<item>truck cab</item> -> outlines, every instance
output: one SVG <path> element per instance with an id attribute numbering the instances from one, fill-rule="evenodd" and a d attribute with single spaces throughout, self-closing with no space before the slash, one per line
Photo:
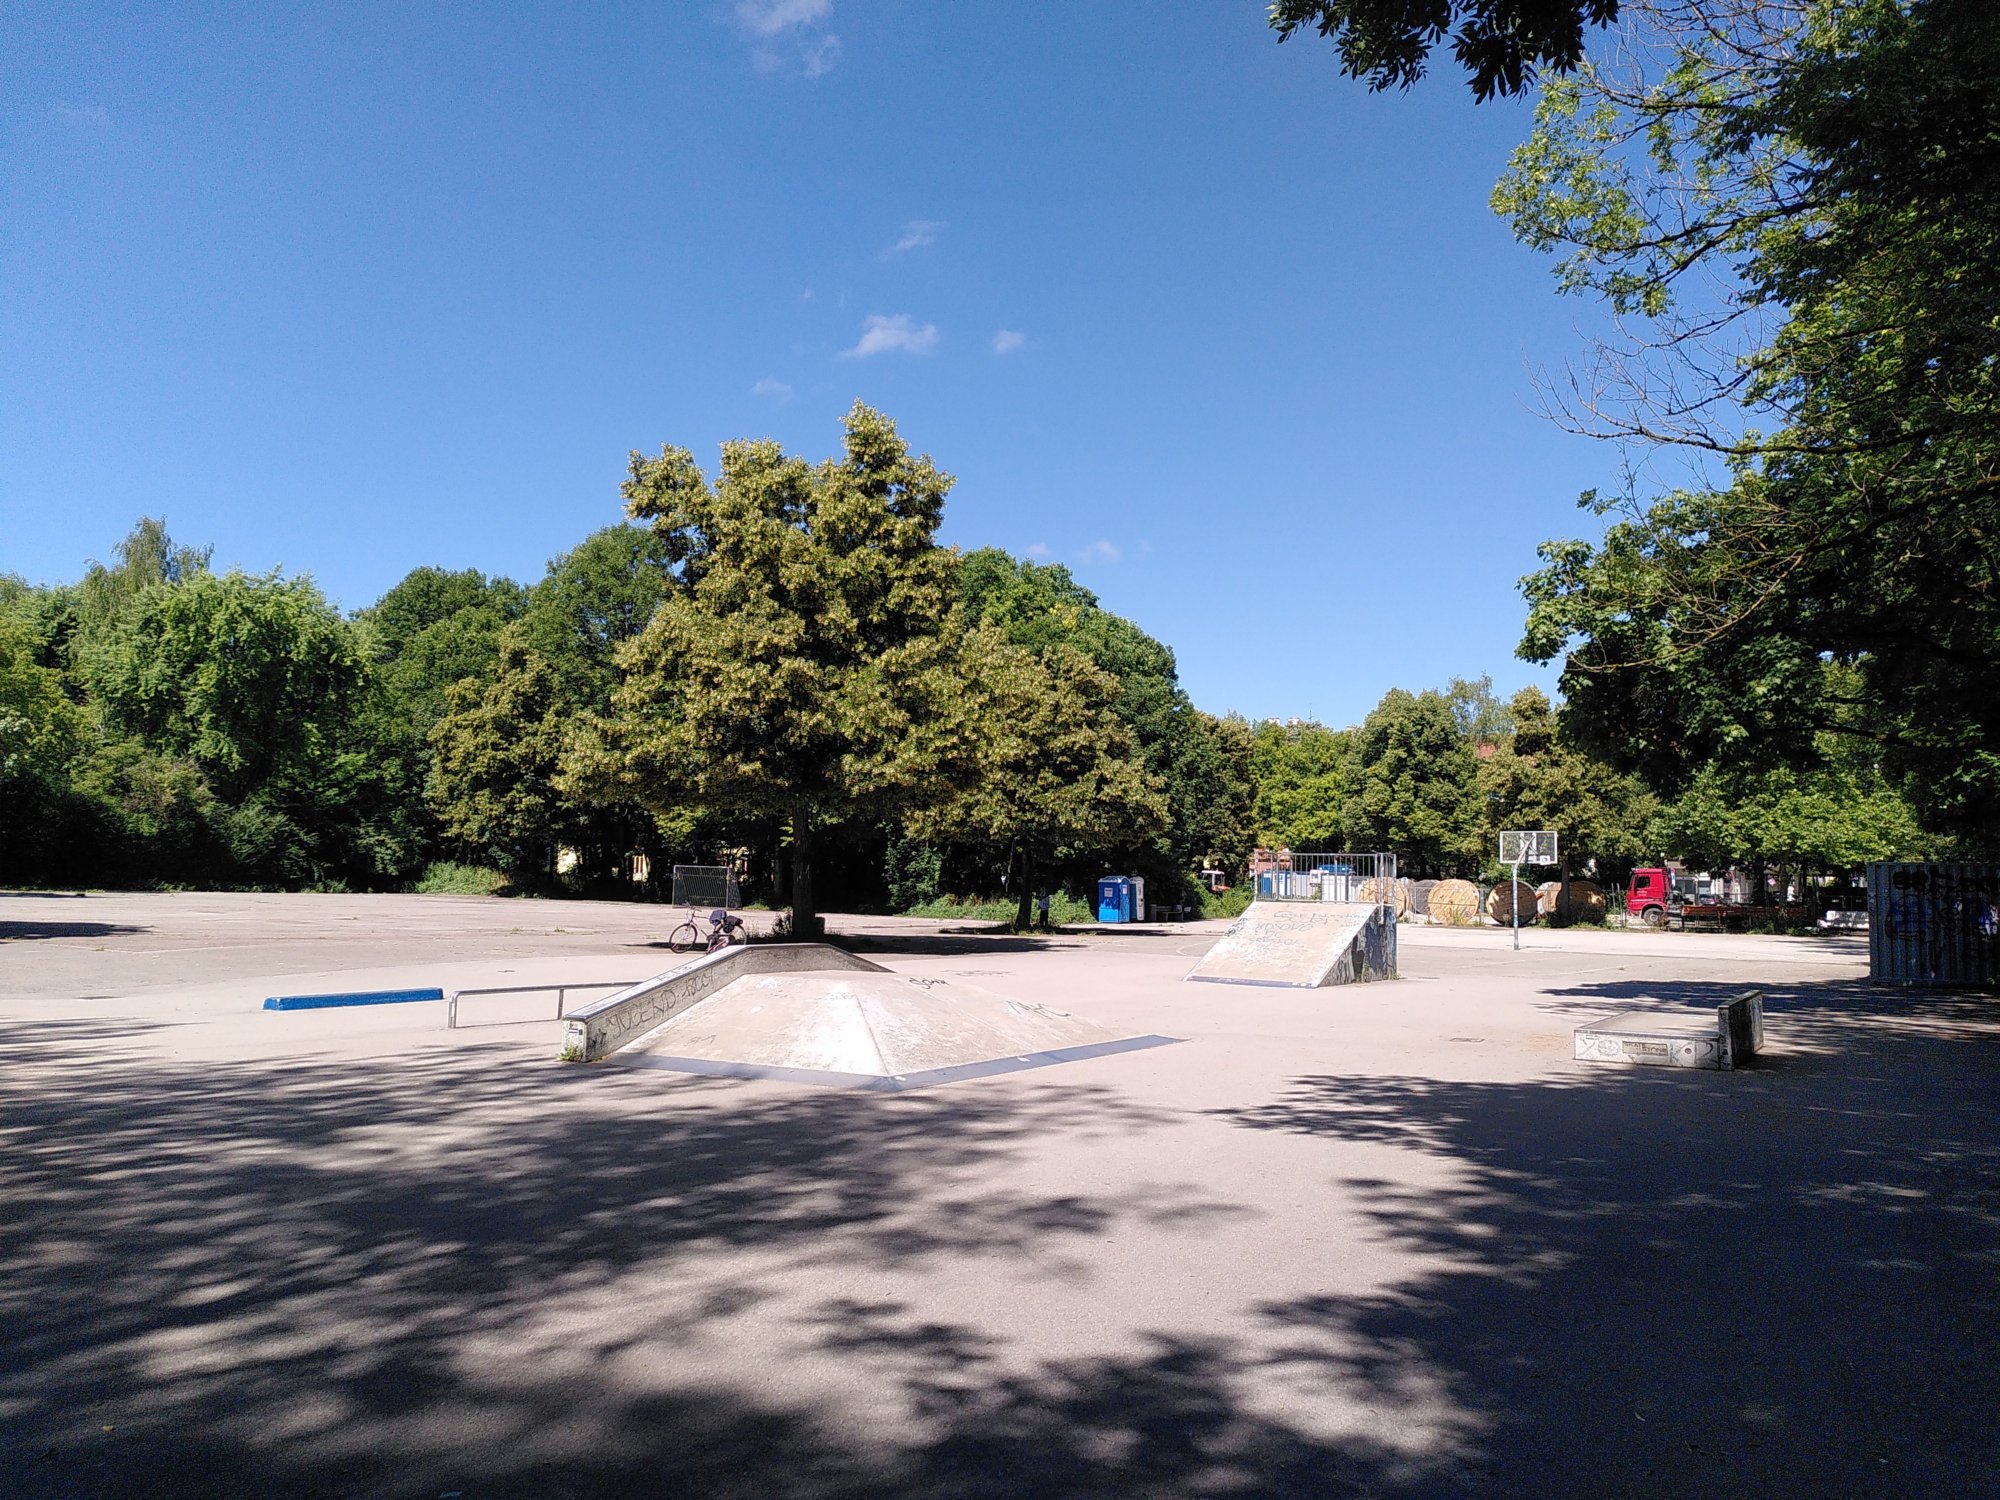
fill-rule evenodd
<path id="1" fill-rule="evenodd" d="M 1670 909 L 1680 906 L 1684 902 L 1686 892 L 1667 867 L 1646 867 L 1633 870 L 1628 887 L 1627 911 L 1650 926 L 1659 927 L 1667 924 Z"/>

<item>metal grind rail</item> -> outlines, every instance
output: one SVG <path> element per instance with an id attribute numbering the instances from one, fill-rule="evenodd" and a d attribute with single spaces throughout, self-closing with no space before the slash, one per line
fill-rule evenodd
<path id="1" fill-rule="evenodd" d="M 643 981 L 626 978 L 614 981 L 574 981 L 557 984 L 532 984 L 467 988 L 450 991 L 447 1000 L 447 1029 L 459 1029 L 459 1004 L 461 997 L 513 994 L 556 993 L 558 997 L 554 1019 L 563 1019 L 565 1012 L 567 993 L 571 991 L 624 989 Z"/>

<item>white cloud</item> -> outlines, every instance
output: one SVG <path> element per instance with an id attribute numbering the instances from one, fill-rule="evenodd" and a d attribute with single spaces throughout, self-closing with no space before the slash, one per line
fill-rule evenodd
<path id="1" fill-rule="evenodd" d="M 74 105 L 57 103 L 53 111 L 57 119 L 73 129 L 101 132 L 110 130 L 112 120 L 108 110 L 101 104 Z"/>
<path id="2" fill-rule="evenodd" d="M 1037 541 L 1026 548 L 1026 555 L 1032 558 L 1048 558 L 1051 554 L 1051 548 L 1044 542 Z"/>
<path id="3" fill-rule="evenodd" d="M 1026 346 L 1028 341 L 1026 333 L 1002 328 L 995 333 L 992 340 L 992 348 L 995 355 L 1004 355 L 1018 351 Z"/>
<path id="4" fill-rule="evenodd" d="M 751 34 L 762 37 L 772 37 L 800 27 L 817 26 L 829 18 L 833 9 L 832 0 L 738 0 L 735 10 L 738 20 Z"/>
<path id="5" fill-rule="evenodd" d="M 1108 539 L 1100 538 L 1085 547 L 1078 555 L 1078 562 L 1083 563 L 1099 563 L 1114 564 L 1122 560 L 1123 551 Z"/>
<path id="6" fill-rule="evenodd" d="M 831 70 L 838 61 L 841 51 L 841 43 L 838 36 L 826 34 L 806 52 L 802 64 L 802 71 L 806 77 L 817 78 Z"/>
<path id="7" fill-rule="evenodd" d="M 754 42 L 749 58 L 755 71 L 771 74 L 794 63 L 802 75 L 814 79 L 830 71 L 840 58 L 841 39 L 824 29 L 833 12 L 833 0 L 738 0 L 733 10 L 739 28 Z"/>
<path id="8" fill-rule="evenodd" d="M 781 404 L 790 400 L 794 393 L 792 387 L 787 383 L 767 376 L 755 382 L 751 389 L 753 395 L 772 399 Z"/>
<path id="9" fill-rule="evenodd" d="M 863 332 L 856 346 L 843 352 L 845 357 L 861 358 L 892 352 L 923 354 L 930 352 L 936 345 L 939 336 L 936 324 L 928 323 L 918 325 L 910 314 L 898 314 L 892 316 L 870 315 L 866 318 Z"/>
<path id="10" fill-rule="evenodd" d="M 891 248 L 890 254 L 903 253 L 935 243 L 939 233 L 948 226 L 944 221 L 917 219 L 907 221 L 898 240 Z"/>

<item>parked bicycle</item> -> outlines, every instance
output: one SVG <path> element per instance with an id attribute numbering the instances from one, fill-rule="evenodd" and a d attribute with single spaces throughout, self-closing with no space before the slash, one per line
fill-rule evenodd
<path id="1" fill-rule="evenodd" d="M 691 908 L 687 920 L 674 929 L 667 941 L 668 948 L 675 953 L 712 952 L 731 944 L 745 941 L 743 920 L 718 907 L 708 914 L 706 929 Z"/>

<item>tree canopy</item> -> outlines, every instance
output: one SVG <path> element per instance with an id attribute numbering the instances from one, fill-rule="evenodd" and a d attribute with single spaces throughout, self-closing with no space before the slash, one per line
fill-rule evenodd
<path id="1" fill-rule="evenodd" d="M 1537 829 L 1557 831 L 1565 871 L 1594 863 L 1601 874 L 1626 870 L 1649 852 L 1644 836 L 1657 803 L 1641 781 L 1563 743 L 1557 714 L 1541 690 L 1527 687 L 1514 695 L 1508 706 L 1512 731 L 1479 766 L 1477 784 L 1485 820 L 1485 857 L 1491 858 L 1500 830 Z"/>
<path id="2" fill-rule="evenodd" d="M 1482 825 L 1476 792 L 1477 762 L 1448 700 L 1435 690 L 1416 694 L 1392 688 L 1355 733 L 1343 807 L 1343 821 L 1349 844 L 1357 848 L 1397 851 L 1412 874 L 1453 874 L 1477 869 Z"/>
<path id="3" fill-rule="evenodd" d="M 916 804 L 906 820 L 912 833 L 929 840 L 975 840 L 1007 850 L 1007 864 L 1016 868 L 1017 925 L 1027 927 L 1037 873 L 1070 853 L 1139 845 L 1168 827 L 1168 809 L 1160 781 L 1147 772 L 1132 732 L 1111 709 L 1120 691 L 1120 681 L 1071 645 L 1056 643 L 1041 654 L 1013 644 L 991 625 L 971 632 L 962 649 L 965 723 L 975 748 L 973 772 L 946 794 Z"/>
<path id="4" fill-rule="evenodd" d="M 954 659 L 957 620 L 956 558 L 934 541 L 951 478 L 908 450 L 888 419 L 858 403 L 848 415 L 843 455 L 813 466 L 765 440 L 726 443 L 718 479 L 712 487 L 686 450 L 668 447 L 653 459 L 634 453 L 625 492 L 630 512 L 659 533 L 672 584 L 647 626 L 620 653 L 625 675 L 593 755 L 585 754 L 578 784 L 619 785 L 655 812 L 670 813 L 689 804 L 779 819 L 790 829 L 794 918 L 808 932 L 817 921 L 811 881 L 815 834 L 824 826 L 856 818 L 898 816 L 970 761 Z"/>
<path id="5" fill-rule="evenodd" d="M 1583 740 L 1677 792 L 1709 765 L 1815 770 L 1831 735 L 1867 739 L 1934 828 L 1974 848 L 2000 845 L 2000 497 L 2000 11 L 1971 0 L 1865 1 L 1730 10 L 1721 21 L 1695 5 L 1647 5 L 1645 46 L 1547 86 L 1532 135 L 1495 195 L 1524 241 L 1559 254 L 1563 286 L 1605 298 L 1626 332 L 1602 347 L 1557 405 L 1572 424 L 1614 438 L 1715 456 L 1722 474 L 1657 496 L 1585 497 L 1609 522 L 1601 541 L 1550 541 L 1525 588 L 1530 610 L 1522 654 L 1564 661 L 1563 688 Z"/>

